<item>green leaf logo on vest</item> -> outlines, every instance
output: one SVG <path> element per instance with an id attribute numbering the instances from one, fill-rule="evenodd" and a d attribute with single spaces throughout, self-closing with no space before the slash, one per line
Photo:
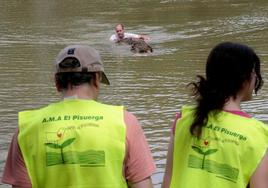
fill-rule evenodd
<path id="1" fill-rule="evenodd" d="M 71 144 L 75 139 L 76 138 L 71 138 L 69 139 L 68 139 L 61 144 L 51 143 L 45 143 L 48 147 L 56 149 L 60 149 L 61 155 L 62 164 L 63 163 L 65 163 L 63 152 L 63 148 Z"/>
<path id="2" fill-rule="evenodd" d="M 207 156 L 215 154 L 218 150 L 219 149 L 210 149 L 208 148 L 210 143 L 207 139 L 204 139 L 202 143 L 196 144 L 192 146 L 192 148 L 195 154 L 199 154 L 200 155 L 196 155 L 190 154 L 188 160 L 188 167 L 191 168 L 199 169 L 207 171 L 208 173 L 212 173 L 216 175 L 216 177 L 217 177 L 236 183 L 238 177 L 239 171 L 238 169 L 231 166 L 227 164 L 217 162 L 217 161 L 206 159 Z"/>
<path id="3" fill-rule="evenodd" d="M 74 151 L 71 149 L 76 148 L 75 143 L 76 138 L 73 137 L 64 139 L 66 132 L 65 130 L 60 129 L 56 132 L 53 132 L 54 137 L 51 137 L 50 141 L 45 142 L 45 146 L 47 147 L 46 152 L 46 166 L 50 166 L 66 164 L 78 164 L 82 167 L 94 167 L 105 166 L 105 152 L 101 150 L 100 151 L 89 149 L 91 150 L 81 151 Z M 70 145 L 74 145 L 70 148 L 67 146 L 72 146 Z M 51 134 L 51 131 L 50 133 L 47 134 Z"/>
<path id="4" fill-rule="evenodd" d="M 207 151 L 202 150 L 202 148 L 198 146 L 192 146 L 192 149 L 198 153 L 202 155 L 203 155 L 202 163 L 202 167 L 201 169 L 205 168 L 204 167 L 204 163 L 205 159 L 206 156 L 214 153 L 217 152 L 217 149 L 211 149 L 205 150 Z M 207 139 L 206 141 L 204 141 L 205 144 L 209 144 L 208 143 Z"/>

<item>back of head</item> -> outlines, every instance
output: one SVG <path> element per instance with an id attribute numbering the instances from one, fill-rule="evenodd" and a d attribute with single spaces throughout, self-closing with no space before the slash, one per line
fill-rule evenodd
<path id="1" fill-rule="evenodd" d="M 68 88 L 68 85 L 75 86 L 80 85 L 84 83 L 89 83 L 91 79 L 95 79 L 96 73 L 102 73 L 102 83 L 109 85 L 109 81 L 104 72 L 104 68 L 99 53 L 95 49 L 85 45 L 70 45 L 61 50 L 56 58 L 55 62 L 56 74 L 56 83 L 60 91 Z"/>
<path id="2" fill-rule="evenodd" d="M 210 111 L 218 110 L 222 110 L 226 101 L 231 97 L 236 98 L 237 94 L 241 91 L 245 82 L 250 81 L 253 71 L 256 75 L 255 92 L 256 92 L 260 89 L 263 83 L 262 78 L 260 72 L 260 61 L 258 57 L 254 51 L 249 47 L 245 45 L 237 43 L 228 42 L 224 42 L 215 46 L 210 53 L 207 60 L 206 69 L 206 78 L 198 76 L 200 80 L 195 83 L 191 83 L 194 87 L 194 94 L 197 99 L 197 105 L 194 123 L 192 125 L 190 130 L 192 134 L 196 134 L 195 131 L 197 131 L 198 136 L 201 132 L 201 127 L 204 126 L 207 120 L 207 116 Z"/>
<path id="3" fill-rule="evenodd" d="M 228 42 L 224 42 L 219 44 L 213 48 L 208 57 L 206 67 L 206 78 L 207 82 L 210 86 L 210 88 L 224 94 L 227 97 L 233 96 L 235 97 L 239 90 L 242 88 L 243 84 L 246 80 L 250 80 L 252 71 L 253 72 L 254 70 L 257 75 L 258 79 L 257 80 L 257 84 L 255 90 L 256 91 L 261 87 L 262 83 L 262 79 L 260 73 L 260 61 L 258 57 L 254 51 L 249 47 L 245 45 L 241 44 Z"/>

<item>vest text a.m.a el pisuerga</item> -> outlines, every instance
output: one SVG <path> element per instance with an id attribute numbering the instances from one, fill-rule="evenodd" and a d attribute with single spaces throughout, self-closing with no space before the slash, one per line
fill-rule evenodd
<path id="1" fill-rule="evenodd" d="M 96 121 L 103 120 L 104 118 L 103 116 L 97 115 L 62 115 L 58 116 L 52 116 L 43 118 L 42 123 L 46 123 L 60 121 L 70 121 L 70 120 L 74 121 L 78 120 L 76 121 L 80 121 L 87 120 L 85 121 L 91 120 Z"/>
<path id="2" fill-rule="evenodd" d="M 242 141 L 246 141 L 247 139 L 247 137 L 239 133 L 229 130 L 226 128 L 221 127 L 219 126 L 215 126 L 211 124 L 210 124 L 206 126 L 206 128 L 211 129 L 211 130 L 219 132 L 224 134 L 229 135 L 233 137 L 237 138 Z"/>

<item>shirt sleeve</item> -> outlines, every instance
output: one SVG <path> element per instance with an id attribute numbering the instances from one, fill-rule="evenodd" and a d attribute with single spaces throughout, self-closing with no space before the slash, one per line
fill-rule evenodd
<path id="1" fill-rule="evenodd" d="M 13 186 L 24 187 L 26 188 L 31 187 L 31 183 L 29 178 L 22 154 L 19 147 L 17 138 L 18 136 L 18 129 L 17 129 L 13 137 L 10 145 L 6 162 L 2 179 L 2 182 Z"/>
<path id="2" fill-rule="evenodd" d="M 116 36 L 115 35 L 114 33 L 110 38 L 109 40 L 112 42 L 116 42 L 117 40 Z"/>
<path id="3" fill-rule="evenodd" d="M 175 135 L 176 125 L 177 121 L 181 118 L 181 113 L 179 112 L 178 111 L 175 115 L 175 116 L 171 130 L 172 134 Z"/>
<path id="4" fill-rule="evenodd" d="M 124 171 L 126 180 L 132 183 L 136 183 L 149 177 L 153 174 L 156 169 L 156 167 L 149 148 L 146 138 L 140 125 L 138 121 L 135 116 L 130 113 L 126 111 L 125 110 L 125 115 L 124 117 L 126 125 L 126 148 L 125 167 Z"/>

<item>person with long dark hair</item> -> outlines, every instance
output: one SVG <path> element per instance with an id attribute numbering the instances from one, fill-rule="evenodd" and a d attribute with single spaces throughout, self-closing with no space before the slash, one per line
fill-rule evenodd
<path id="1" fill-rule="evenodd" d="M 229 42 L 224 42 L 215 46 L 210 53 L 207 60 L 206 69 L 206 77 L 198 75 L 198 81 L 190 83 L 193 88 L 193 93 L 197 104 L 194 106 L 183 106 L 179 116 L 175 120 L 168 151 L 166 169 L 164 177 L 163 188 L 171 187 L 182 188 L 208 188 L 212 187 L 223 188 L 268 188 L 268 126 L 241 110 L 241 103 L 252 99 L 253 90 L 256 94 L 263 85 L 263 81 L 260 70 L 260 60 L 252 48 L 242 44 Z"/>

